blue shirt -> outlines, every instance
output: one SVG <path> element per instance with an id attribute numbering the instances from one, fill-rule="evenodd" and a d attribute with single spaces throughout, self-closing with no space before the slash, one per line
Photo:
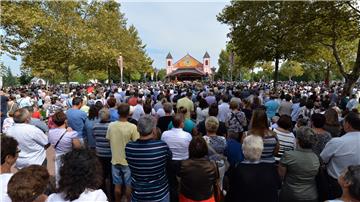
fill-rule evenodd
<path id="1" fill-rule="evenodd" d="M 93 130 L 93 135 L 95 139 L 96 146 L 96 150 L 97 156 L 104 157 L 111 157 L 111 151 L 110 144 L 108 139 L 106 139 L 106 135 L 109 124 L 110 123 L 94 123 Z"/>
<path id="2" fill-rule="evenodd" d="M 87 114 L 83 111 L 76 109 L 68 109 L 66 113 L 67 118 L 69 126 L 78 133 L 79 138 L 86 138 L 85 123 L 87 119 Z"/>
<path id="3" fill-rule="evenodd" d="M 279 103 L 278 102 L 274 100 L 271 100 L 265 103 L 266 111 L 268 117 L 266 118 L 270 119 L 274 116 L 275 116 L 276 113 L 279 107 Z"/>
<path id="4" fill-rule="evenodd" d="M 190 119 L 185 119 L 184 123 L 184 127 L 183 130 L 191 134 L 192 134 L 194 127 L 196 126 L 194 122 Z M 172 120 L 169 124 L 168 129 L 169 130 L 173 128 L 173 125 Z"/>
<path id="5" fill-rule="evenodd" d="M 161 201 L 167 196 L 168 192 L 168 181 L 166 171 L 167 162 L 169 162 L 172 158 L 172 154 L 167 144 L 160 140 L 136 140 L 138 141 L 128 143 L 125 149 L 126 157 L 131 173 L 133 194 L 132 195 L 132 201 Z"/>
<path id="6" fill-rule="evenodd" d="M 95 148 L 95 146 L 96 146 L 94 137 L 93 132 L 93 128 L 95 123 L 99 122 L 99 119 L 97 118 L 92 120 L 89 119 L 88 118 L 86 122 L 85 122 L 87 138 L 88 142 L 87 142 L 89 147 L 91 148 Z"/>
<path id="7" fill-rule="evenodd" d="M 111 108 L 109 109 L 110 115 L 110 122 L 118 121 L 119 119 L 119 115 L 117 109 Z"/>
<path id="8" fill-rule="evenodd" d="M 244 160 L 244 156 L 242 150 L 242 145 L 237 141 L 233 139 L 228 139 L 227 142 L 227 146 L 224 152 L 225 156 L 227 156 L 227 158 L 230 164 L 230 166 L 233 166 L 240 162 Z"/>

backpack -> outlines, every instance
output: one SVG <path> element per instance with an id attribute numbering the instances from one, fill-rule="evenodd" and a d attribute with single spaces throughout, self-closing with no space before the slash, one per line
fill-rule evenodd
<path id="1" fill-rule="evenodd" d="M 243 127 L 243 123 L 239 120 L 243 119 L 247 119 L 245 117 L 243 113 L 240 112 L 236 114 L 232 112 L 231 113 L 230 118 L 227 122 L 228 130 L 229 130 L 239 133 L 244 131 Z M 241 117 L 243 115 L 244 117 Z M 239 116 L 240 115 L 240 118 Z"/>

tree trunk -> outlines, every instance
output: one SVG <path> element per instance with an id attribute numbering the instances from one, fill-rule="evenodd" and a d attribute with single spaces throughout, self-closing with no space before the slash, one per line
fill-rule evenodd
<path id="1" fill-rule="evenodd" d="M 355 63 L 352 69 L 351 73 L 347 74 L 344 69 L 344 67 L 340 59 L 335 43 L 334 42 L 332 47 L 333 49 L 333 54 L 339 67 L 341 74 L 344 76 L 345 80 L 345 84 L 343 89 L 342 96 L 343 97 L 347 95 L 351 95 L 352 94 L 352 90 L 356 82 L 359 78 L 360 74 L 360 39 L 358 43 L 357 55 Z"/>
<path id="2" fill-rule="evenodd" d="M 328 65 L 327 66 L 325 74 L 325 77 L 324 81 L 326 86 L 329 86 L 330 82 L 330 69 L 331 65 L 330 64 Z"/>
<path id="3" fill-rule="evenodd" d="M 66 65 L 65 75 L 66 79 L 65 77 L 66 81 L 66 88 L 65 89 L 66 93 L 69 93 L 70 91 L 70 77 L 69 79 L 70 75 L 69 65 Z"/>
<path id="4" fill-rule="evenodd" d="M 275 60 L 275 64 L 274 79 L 274 89 L 276 90 L 278 80 L 279 64 L 279 57 L 276 57 Z"/>

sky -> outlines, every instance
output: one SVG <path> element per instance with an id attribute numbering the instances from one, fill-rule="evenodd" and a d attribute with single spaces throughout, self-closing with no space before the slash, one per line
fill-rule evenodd
<path id="1" fill-rule="evenodd" d="M 217 61 L 221 50 L 225 48 L 226 43 L 229 39 L 226 36 L 230 29 L 216 20 L 216 15 L 230 2 L 222 0 L 199 0 L 193 1 L 189 0 L 173 1 L 166 0 L 147 1 L 127 0 L 125 1 L 120 1 L 121 5 L 121 12 L 125 13 L 127 19 L 128 25 L 134 24 L 138 31 L 141 39 L 146 46 L 147 54 L 154 60 L 153 67 L 159 69 L 164 68 L 166 55 L 170 52 L 175 62 L 180 59 L 188 53 L 197 59 L 201 62 L 206 50 L 211 57 L 209 65 L 218 67 Z M 21 57 L 14 61 L 5 55 L 1 57 L 5 65 L 9 66 L 14 74 L 20 74 Z M 124 61 L 126 64 L 126 57 Z"/>

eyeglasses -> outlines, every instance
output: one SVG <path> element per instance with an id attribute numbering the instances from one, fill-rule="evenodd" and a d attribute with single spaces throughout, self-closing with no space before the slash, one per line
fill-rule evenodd
<path id="1" fill-rule="evenodd" d="M 16 152 L 17 154 L 21 152 L 20 148 L 19 150 L 18 148 Z"/>

